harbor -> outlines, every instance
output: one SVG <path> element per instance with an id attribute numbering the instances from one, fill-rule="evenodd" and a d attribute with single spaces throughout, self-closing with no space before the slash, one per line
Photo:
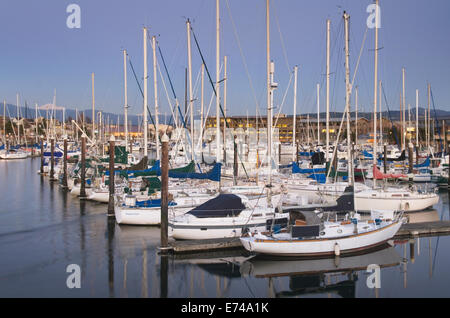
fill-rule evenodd
<path id="1" fill-rule="evenodd" d="M 0 93 L 5 95 L 0 123 L 0 254 L 0 298 L 34 297 L 59 298 L 345 298 L 450 297 L 446 271 L 450 262 L 447 251 L 450 246 L 450 158 L 449 139 L 450 111 L 446 110 L 447 91 L 441 79 L 424 72 L 413 60 L 390 60 L 397 55 L 390 34 L 403 38 L 402 27 L 392 23 L 396 5 L 375 0 L 363 7 L 368 17 L 361 14 L 361 4 L 316 9 L 310 34 L 317 46 L 313 52 L 310 45 L 299 53 L 292 21 L 278 19 L 291 14 L 285 5 L 272 0 L 259 1 L 253 33 L 248 27 L 239 27 L 248 5 L 239 8 L 230 0 L 199 1 L 200 12 L 206 12 L 211 22 L 184 5 L 176 10 L 190 13 L 164 32 L 156 31 L 168 22 L 157 16 L 136 27 L 137 19 L 109 43 L 113 49 L 96 45 L 91 48 L 103 56 L 89 61 L 74 57 L 74 86 L 68 91 L 65 83 L 47 82 L 53 95 L 26 88 L 18 90 L 11 81 Z M 82 8 L 77 4 L 68 5 L 65 35 L 76 41 L 88 38 L 97 43 L 98 38 L 81 27 Z M 88 22 L 85 29 L 103 29 Z M 198 310 L 190 304 L 180 312 Z M 128 14 L 135 9 L 132 5 L 123 12 Z M 381 27 L 385 11 L 387 24 Z M 338 12 L 322 16 L 323 11 Z M 428 68 L 437 69 L 430 61 Z"/>
<path id="2" fill-rule="evenodd" d="M 328 274 L 312 273 L 307 267 L 303 277 L 300 269 L 287 276 L 274 278 L 240 274 L 240 268 L 249 256 L 242 249 L 224 250 L 207 253 L 202 252 L 176 254 L 165 257 L 160 255 L 160 228 L 149 226 L 140 227 L 123 225 L 108 221 L 105 205 L 72 197 L 57 185 L 36 174 L 40 164 L 39 158 L 18 162 L 0 160 L 1 191 L 6 197 L 13 198 L 18 192 L 27 193 L 27 200 L 4 200 L 4 210 L 12 212 L 1 214 L 0 243 L 2 253 L 9 256 L 1 259 L 0 274 L 2 285 L 0 293 L 2 297 L 117 297 L 275 297 L 274 291 L 269 289 L 270 283 L 277 291 L 292 291 L 288 281 L 304 277 L 314 278 L 314 284 L 296 285 L 303 289 L 305 297 L 328 297 L 330 293 L 336 297 L 342 297 L 321 284 L 324 275 L 330 276 L 331 284 L 325 279 L 326 284 L 331 286 L 348 276 L 336 274 L 335 266 L 328 269 Z M 445 276 L 450 262 L 447 256 L 450 240 L 448 236 L 410 237 L 395 239 L 393 260 L 386 260 L 395 266 L 382 268 L 382 287 L 379 291 L 379 297 L 449 297 Z M 425 222 L 450 221 L 448 192 L 440 193 L 440 203 L 432 210 L 414 215 L 415 221 Z M 345 295 L 356 297 L 375 297 L 375 291 L 367 288 L 365 284 L 365 264 L 353 266 L 353 271 L 361 279 L 351 281 L 349 288 L 353 292 Z M 81 289 L 68 289 L 66 267 L 73 263 L 81 265 L 82 274 Z M 279 262 L 269 260 L 269 264 L 280 267 Z M 374 255 L 373 262 L 385 260 Z M 28 181 L 24 187 L 22 181 L 26 176 Z M 347 269 L 351 272 L 352 266 L 346 264 Z M 305 261 L 306 265 L 315 260 Z M 334 257 L 329 260 L 334 265 Z"/>

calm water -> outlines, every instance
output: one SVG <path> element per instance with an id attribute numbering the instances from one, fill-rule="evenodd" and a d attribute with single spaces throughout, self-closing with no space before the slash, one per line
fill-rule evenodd
<path id="1" fill-rule="evenodd" d="M 397 242 L 394 247 L 357 257 L 343 258 L 336 265 L 335 260 L 287 261 L 248 260 L 238 252 L 178 258 L 161 258 L 157 253 L 160 232 L 158 227 L 142 227 L 118 226 L 115 221 L 107 222 L 106 205 L 81 201 L 60 189 L 57 184 L 51 185 L 47 179 L 36 174 L 40 163 L 39 158 L 19 161 L 0 161 L 0 297 L 240 297 L 450 297 L 450 253 L 450 237 L 445 236 Z M 438 205 L 432 210 L 410 216 L 413 221 L 449 220 L 449 195 L 444 192 Z M 368 289 L 366 282 L 369 275 L 365 270 L 369 263 L 381 265 L 381 290 Z M 81 269 L 81 289 L 69 289 L 66 285 L 67 278 L 66 267 L 70 264 L 78 264 Z"/>

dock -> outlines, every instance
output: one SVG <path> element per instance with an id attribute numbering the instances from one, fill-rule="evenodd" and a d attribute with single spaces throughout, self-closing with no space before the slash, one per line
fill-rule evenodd
<path id="1" fill-rule="evenodd" d="M 404 224 L 396 234 L 395 238 L 407 238 L 421 236 L 427 237 L 429 236 L 450 235 L 450 221 L 434 221 L 436 222 L 412 223 Z"/>
<path id="2" fill-rule="evenodd" d="M 222 250 L 244 249 L 241 244 L 239 238 L 224 238 L 220 239 L 202 240 L 170 241 L 169 244 L 171 249 L 174 254 L 182 254 L 201 253 Z M 399 239 L 419 237 L 424 237 L 446 235 L 450 235 L 450 221 L 437 221 L 433 222 L 417 223 L 404 224 L 400 229 L 394 238 L 395 239 Z"/>

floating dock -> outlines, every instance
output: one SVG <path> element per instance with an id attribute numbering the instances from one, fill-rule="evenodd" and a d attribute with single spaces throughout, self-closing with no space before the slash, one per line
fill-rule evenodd
<path id="1" fill-rule="evenodd" d="M 225 238 L 221 239 L 201 240 L 171 241 L 169 243 L 171 249 L 174 254 L 193 253 L 198 253 L 230 249 L 243 249 L 241 244 L 239 238 Z M 423 237 L 445 235 L 450 235 L 450 221 L 437 221 L 433 222 L 417 223 L 404 224 L 400 229 L 394 238 L 394 239 L 418 237 L 418 236 Z"/>

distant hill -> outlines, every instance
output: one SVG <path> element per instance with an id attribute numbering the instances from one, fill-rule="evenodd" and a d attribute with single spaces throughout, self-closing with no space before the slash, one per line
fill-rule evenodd
<path id="1" fill-rule="evenodd" d="M 124 113 L 119 114 L 108 112 L 102 112 L 103 120 L 109 118 L 112 124 L 118 123 L 117 122 L 118 115 L 120 124 L 123 124 L 124 118 Z M 21 117 L 32 119 L 35 117 L 35 109 L 31 106 L 27 107 L 23 106 L 19 109 Z M 447 111 L 439 109 L 431 109 L 431 117 L 435 119 L 436 115 L 438 119 L 443 118 L 450 118 L 450 111 Z M 400 120 L 400 110 L 394 110 L 389 112 L 387 111 L 382 112 L 384 118 L 388 118 L 394 121 Z M 17 109 L 16 105 L 6 104 L 6 117 L 17 117 Z M 132 125 L 138 125 L 140 120 L 142 122 L 142 116 L 132 115 L 128 115 L 128 119 Z M 90 122 L 92 112 L 91 109 L 78 110 L 79 117 L 84 112 L 86 120 Z M 70 118 L 75 119 L 76 114 L 76 110 L 70 109 L 66 109 L 66 120 Z M 163 124 L 171 122 L 171 116 L 167 115 L 167 119 L 164 115 L 159 115 L 159 122 Z M 372 118 L 372 112 L 358 112 L 358 117 L 361 118 L 363 117 L 368 119 Z M 330 112 L 330 118 L 342 118 L 343 112 Z M 62 121 L 62 111 L 56 111 L 56 116 L 57 120 Z M 419 117 L 423 117 L 426 109 L 424 108 L 419 108 Z M 38 110 L 38 116 L 46 116 L 46 110 Z M 411 119 L 415 118 L 415 108 L 411 110 Z M 325 112 L 321 112 L 319 117 L 323 119 L 327 117 Z M 0 116 L 3 116 L 3 105 L 0 103 Z M 317 118 L 317 113 L 309 113 L 311 118 Z M 150 116 L 148 116 L 149 125 L 152 123 Z M 355 112 L 351 112 L 351 117 L 355 117 Z M 199 119 L 198 114 L 193 118 Z M 406 111 L 406 118 L 408 118 L 408 114 Z M 297 114 L 300 115 L 308 115 L 306 114 Z M 294 115 L 286 115 L 290 117 Z"/>

